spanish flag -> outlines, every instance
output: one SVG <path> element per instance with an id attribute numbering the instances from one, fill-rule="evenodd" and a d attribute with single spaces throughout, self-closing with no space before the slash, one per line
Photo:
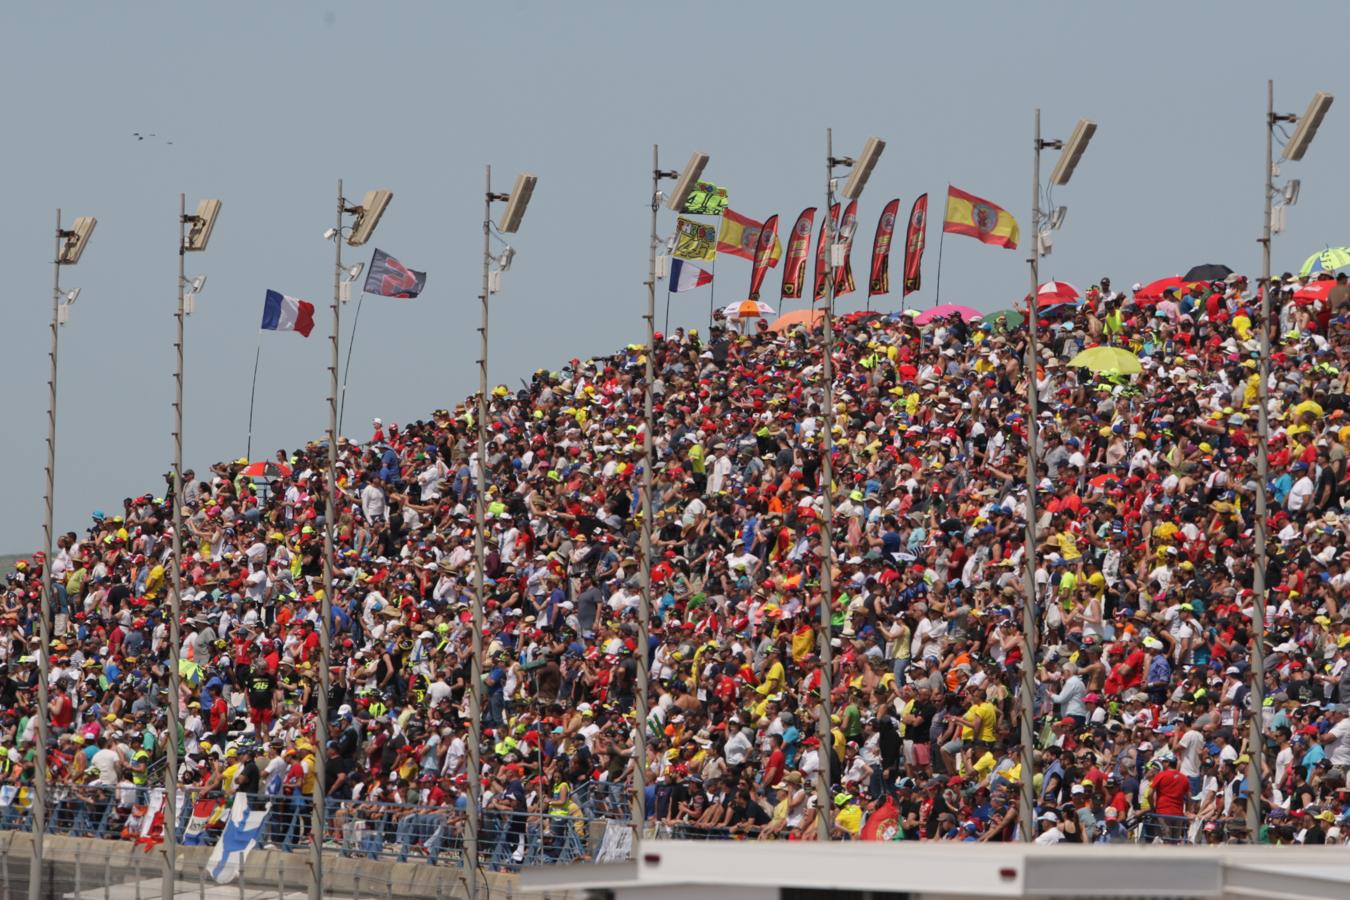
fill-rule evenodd
<path id="1" fill-rule="evenodd" d="M 943 231 L 971 236 L 985 243 L 1012 249 L 1017 247 L 1020 234 L 1018 225 L 1013 216 L 1004 209 L 983 199 L 967 193 L 949 185 Z"/>
<path id="2" fill-rule="evenodd" d="M 716 248 L 717 252 L 738 256 L 753 261 L 763 224 L 735 212 L 728 207 L 724 211 Z M 775 237 L 774 245 L 770 256 L 769 267 L 776 267 L 782 253 L 781 242 Z"/>

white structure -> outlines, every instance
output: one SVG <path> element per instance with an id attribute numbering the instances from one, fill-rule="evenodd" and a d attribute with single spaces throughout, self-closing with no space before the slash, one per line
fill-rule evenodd
<path id="1" fill-rule="evenodd" d="M 643 841 L 639 860 L 605 864 L 581 864 L 525 870 L 520 885 L 525 892 L 618 900 L 705 900 L 724 897 L 739 900 L 907 900 L 974 900 L 978 898 L 1114 897 L 1183 900 L 1194 898 L 1295 900 L 1350 899 L 1350 850 L 1344 847 L 1310 847 L 1113 845 L 1029 847 L 1021 844 L 850 843 Z"/>

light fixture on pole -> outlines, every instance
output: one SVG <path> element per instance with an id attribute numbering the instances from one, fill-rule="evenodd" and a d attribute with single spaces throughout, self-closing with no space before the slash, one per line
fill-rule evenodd
<path id="1" fill-rule="evenodd" d="M 1320 91 L 1315 94 L 1303 116 L 1276 113 L 1274 107 L 1273 80 L 1267 80 L 1267 92 L 1263 236 L 1258 240 L 1262 244 L 1261 307 L 1259 321 L 1257 474 L 1254 535 L 1256 559 L 1253 574 L 1252 652 L 1249 690 L 1248 781 L 1246 820 L 1249 841 L 1255 842 L 1259 834 L 1263 788 L 1264 738 L 1264 640 L 1267 626 L 1266 603 L 1268 555 L 1268 508 L 1267 487 L 1269 480 L 1268 446 L 1270 438 L 1268 407 L 1271 312 L 1271 245 L 1273 222 L 1273 201 L 1277 193 L 1273 153 L 1275 130 L 1283 122 L 1295 122 L 1295 130 L 1282 149 L 1281 158 L 1290 161 L 1302 160 L 1333 100 L 1332 95 Z M 1298 188 L 1294 186 L 1290 194 L 1296 201 Z"/>
<path id="2" fill-rule="evenodd" d="M 51 566 L 54 559 L 53 532 L 59 331 L 62 321 L 68 314 L 68 307 L 79 295 L 78 288 L 63 297 L 60 286 L 61 267 L 76 265 L 85 249 L 96 225 L 95 217 L 78 217 L 70 229 L 62 229 L 61 209 L 56 214 L 54 270 L 49 360 L 49 395 L 43 538 L 44 555 L 40 584 L 38 709 L 37 716 L 38 729 L 32 798 L 32 853 L 29 873 L 28 894 L 30 900 L 39 900 L 43 895 L 43 839 L 46 829 L 47 794 L 46 761 L 50 736 L 48 684 L 50 667 L 51 630 Z"/>
<path id="3" fill-rule="evenodd" d="M 312 872 L 310 900 L 323 900 L 325 895 L 322 851 L 326 833 L 326 746 L 328 738 L 331 651 L 332 601 L 334 590 L 334 520 L 336 513 L 336 467 L 337 463 L 339 343 L 343 277 L 347 272 L 342 263 L 343 215 L 353 216 L 352 224 L 346 229 L 346 244 L 359 247 L 368 241 L 392 198 L 390 190 L 367 191 L 360 205 L 348 206 L 343 193 L 343 181 L 338 179 L 335 225 L 324 233 L 325 239 L 332 240 L 335 248 L 331 310 L 329 416 L 324 524 L 323 595 L 320 602 L 320 621 L 318 631 L 320 639 L 319 686 L 317 694 L 314 742 L 315 774 L 310 842 Z"/>
<path id="4" fill-rule="evenodd" d="M 1039 259 L 1045 239 L 1047 253 L 1049 229 L 1042 236 L 1041 221 L 1048 215 L 1041 210 L 1040 183 L 1041 150 L 1058 148 L 1062 151 L 1050 177 L 1051 185 L 1067 185 L 1097 127 L 1091 120 L 1079 120 L 1068 142 L 1042 139 L 1039 107 L 1034 114 L 1032 237 L 1030 258 L 1030 290 L 1027 315 L 1028 341 L 1025 369 L 1028 409 L 1026 486 L 1025 573 L 1022 629 L 1026 645 L 1021 666 L 1020 709 L 1021 765 L 1019 815 L 1019 829 L 1024 843 L 1035 840 L 1035 798 L 1033 780 L 1035 765 L 1035 701 L 1037 650 L 1039 639 L 1035 584 L 1037 535 L 1036 522 L 1037 459 L 1039 438 L 1036 375 L 1038 361 L 1037 338 L 1039 275 Z M 1062 207 L 1048 214 L 1051 228 L 1057 228 L 1065 216 Z"/>
<path id="5" fill-rule="evenodd" d="M 174 460 L 172 474 L 172 560 L 169 620 L 169 694 L 167 706 L 168 732 L 164 778 L 163 881 L 161 895 L 167 897 L 175 896 L 177 799 L 180 680 L 179 666 L 181 601 L 182 549 L 183 394 L 185 319 L 206 281 L 206 275 L 199 275 L 188 281 L 185 272 L 185 256 L 187 252 L 200 252 L 206 249 L 221 207 L 220 200 L 208 199 L 200 201 L 196 213 L 190 217 L 186 212 L 185 195 L 180 193 L 179 222 L 175 359 L 174 440 Z"/>
<path id="6" fill-rule="evenodd" d="M 710 159 L 708 154 L 695 151 L 682 171 L 662 170 L 659 164 L 659 146 L 653 144 L 652 183 L 650 202 L 649 276 L 647 280 L 647 308 L 645 316 L 647 332 L 643 394 L 644 398 L 643 460 L 640 543 L 641 555 L 641 601 L 638 611 L 636 665 L 636 699 L 632 761 L 633 767 L 631 813 L 634 829 L 634 853 L 642 838 L 645 827 L 646 768 L 647 762 L 647 723 L 649 708 L 650 674 L 649 670 L 650 616 L 653 600 L 651 587 L 653 506 L 652 502 L 654 413 L 651 388 L 654 381 L 655 331 L 654 327 L 656 283 L 659 276 L 657 251 L 662 244 L 657 232 L 657 217 L 663 194 L 658 187 L 662 179 L 676 179 L 676 185 L 667 199 L 671 210 L 680 212 Z"/>
<path id="7" fill-rule="evenodd" d="M 815 791 L 817 806 L 818 839 L 830 841 L 832 800 L 830 782 L 832 737 L 831 728 L 831 675 L 832 661 L 831 628 L 832 611 L 833 441 L 832 431 L 835 420 L 833 374 L 833 305 L 835 297 L 834 270 L 843 265 L 844 247 L 836 242 L 839 237 L 830 211 L 834 204 L 834 170 L 838 167 L 851 167 L 852 171 L 843 191 L 845 199 L 857 200 L 885 146 L 885 141 L 869 136 L 860 158 L 834 157 L 832 146 L 832 129 L 827 128 L 826 179 L 825 232 L 829 251 L 825 274 L 827 290 L 823 319 L 822 382 L 824 405 L 821 429 L 823 433 L 819 482 L 823 496 L 823 509 L 820 527 L 820 615 L 818 644 L 820 661 L 820 703 L 817 713 L 817 735 L 819 742 L 819 762 Z"/>
<path id="8" fill-rule="evenodd" d="M 499 289 L 501 268 L 493 270 L 498 261 L 491 253 L 493 225 L 491 219 L 492 203 L 499 201 L 507 203 L 498 231 L 512 234 L 518 231 L 537 181 L 536 176 L 527 173 L 519 174 L 510 193 L 493 193 L 489 164 L 485 170 L 482 271 L 479 377 L 476 430 L 476 485 L 474 507 L 474 595 L 470 604 L 472 625 L 469 687 L 470 733 L 467 750 L 467 785 L 469 793 L 466 815 L 465 845 L 468 898 L 478 900 L 479 870 L 479 840 L 482 811 L 482 691 L 483 652 L 482 641 L 486 555 L 484 532 L 486 526 L 487 404 L 489 303 L 491 295 Z M 508 266 L 515 253 L 510 247 L 503 255 Z"/>

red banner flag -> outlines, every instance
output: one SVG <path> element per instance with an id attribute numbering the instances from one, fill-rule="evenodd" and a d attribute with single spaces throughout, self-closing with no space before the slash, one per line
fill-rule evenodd
<path id="1" fill-rule="evenodd" d="M 777 229 L 779 216 L 775 214 L 765 221 L 760 231 L 753 261 L 749 296 L 750 300 L 758 300 L 762 283 L 774 258 L 773 251 L 778 244 Z"/>
<path id="2" fill-rule="evenodd" d="M 839 229 L 839 240 L 843 247 L 844 260 L 843 265 L 835 268 L 834 273 L 836 297 L 852 293 L 856 288 L 851 266 L 851 251 L 857 226 L 857 202 L 855 198 L 846 208 Z"/>
<path id="3" fill-rule="evenodd" d="M 811 233 L 816 207 L 809 207 L 800 214 L 789 237 L 780 298 L 796 298 L 802 296 L 806 264 L 809 253 Z"/>
<path id="4" fill-rule="evenodd" d="M 926 239 L 928 195 L 926 193 L 917 198 L 912 208 L 907 230 L 903 279 L 903 296 L 918 291 L 921 286 L 921 265 Z"/>
<path id="5" fill-rule="evenodd" d="M 887 294 L 889 290 L 889 258 L 896 216 L 898 211 L 899 198 L 889 202 L 884 208 L 879 219 L 874 239 L 868 297 Z"/>
<path id="6" fill-rule="evenodd" d="M 840 208 L 837 202 L 830 207 L 828 220 L 823 221 L 817 244 L 815 266 L 813 276 L 814 285 L 813 300 L 819 300 L 825 297 L 827 286 L 827 249 L 826 245 L 827 235 L 838 222 Z"/>

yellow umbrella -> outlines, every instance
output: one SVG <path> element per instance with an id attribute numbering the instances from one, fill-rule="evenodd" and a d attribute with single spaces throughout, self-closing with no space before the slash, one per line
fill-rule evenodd
<path id="1" fill-rule="evenodd" d="M 1083 367 L 1098 373 L 1111 372 L 1130 375 L 1142 372 L 1140 363 L 1136 355 L 1124 349 L 1105 346 L 1098 346 L 1083 350 L 1068 362 L 1068 366 Z"/>

